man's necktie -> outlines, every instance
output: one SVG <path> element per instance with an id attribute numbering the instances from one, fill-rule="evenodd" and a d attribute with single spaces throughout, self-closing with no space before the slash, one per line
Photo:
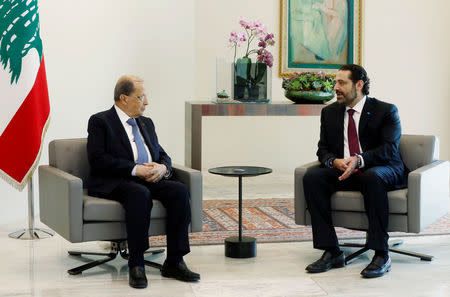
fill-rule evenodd
<path id="1" fill-rule="evenodd" d="M 350 156 L 354 156 L 356 154 L 360 154 L 359 144 L 357 132 L 355 122 L 353 118 L 353 115 L 355 111 L 354 109 L 351 109 L 347 110 L 349 116 L 348 123 L 348 140 Z M 362 173 L 362 172 L 358 169 L 356 173 L 356 176 L 360 177 Z"/>
<path id="2" fill-rule="evenodd" d="M 141 165 L 148 162 L 148 155 L 143 141 L 139 132 L 139 128 L 138 128 L 136 120 L 133 118 L 127 119 L 127 123 L 132 126 L 132 131 L 137 148 L 138 155 L 137 164 Z"/>
<path id="3" fill-rule="evenodd" d="M 353 117 L 353 115 L 355 111 L 354 109 L 350 109 L 347 111 L 349 115 L 348 124 L 348 140 L 350 156 L 354 156 L 356 154 L 360 154 L 359 144 L 357 132 L 355 123 Z"/>

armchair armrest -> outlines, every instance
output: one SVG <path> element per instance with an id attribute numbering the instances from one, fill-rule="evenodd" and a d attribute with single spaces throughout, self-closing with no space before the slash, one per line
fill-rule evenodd
<path id="1" fill-rule="evenodd" d="M 407 206 L 408 214 L 408 232 L 418 233 L 433 222 L 447 213 L 449 202 L 449 161 L 438 160 L 427 165 L 421 167 L 409 173 L 408 178 Z"/>
<path id="2" fill-rule="evenodd" d="M 296 168 L 294 174 L 294 187 L 295 189 L 294 194 L 295 216 L 295 223 L 299 225 L 306 225 L 306 203 L 304 195 L 303 184 L 303 178 L 308 169 L 315 167 L 320 167 L 320 161 L 315 161 L 301 166 Z"/>
<path id="3" fill-rule="evenodd" d="M 82 242 L 82 226 L 83 222 L 82 218 L 83 196 L 82 180 L 79 178 L 52 166 L 43 165 L 39 167 L 39 194 L 40 216 L 41 222 L 45 224 L 70 242 Z"/>
<path id="4" fill-rule="evenodd" d="M 179 165 L 175 164 L 172 166 L 174 174 L 174 177 L 187 186 L 190 192 L 191 200 L 191 232 L 195 232 L 202 231 L 202 175 L 200 171 Z"/>

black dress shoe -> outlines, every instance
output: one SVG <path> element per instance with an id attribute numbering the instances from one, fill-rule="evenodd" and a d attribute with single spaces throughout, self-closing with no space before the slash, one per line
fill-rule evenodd
<path id="1" fill-rule="evenodd" d="M 366 278 L 374 278 L 383 276 L 383 275 L 391 270 L 391 260 L 389 256 L 387 260 L 386 260 L 381 256 L 374 256 L 370 264 L 363 270 L 362 269 L 361 275 Z"/>
<path id="2" fill-rule="evenodd" d="M 147 280 L 145 272 L 145 268 L 142 266 L 136 266 L 129 269 L 129 285 L 134 288 L 146 288 L 147 286 Z"/>
<path id="3" fill-rule="evenodd" d="M 182 261 L 175 265 L 170 265 L 166 260 L 161 268 L 161 272 L 162 276 L 188 282 L 192 282 L 200 280 L 200 275 L 197 273 L 193 272 L 188 268 L 184 262 L 185 261 Z"/>
<path id="4" fill-rule="evenodd" d="M 306 270 L 311 273 L 318 273 L 327 271 L 331 269 L 332 268 L 337 268 L 344 267 L 345 265 L 345 257 L 342 251 L 341 251 L 339 255 L 333 258 L 331 252 L 327 251 L 325 251 L 320 259 L 314 262 L 306 267 Z"/>

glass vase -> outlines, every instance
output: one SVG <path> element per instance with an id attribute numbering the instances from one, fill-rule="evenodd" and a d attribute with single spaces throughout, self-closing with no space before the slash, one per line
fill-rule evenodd
<path id="1" fill-rule="evenodd" d="M 267 103 L 271 101 L 271 68 L 264 63 L 260 62 L 252 62 L 250 58 L 244 58 L 246 57 L 235 60 L 237 61 L 232 65 L 232 77 L 233 81 L 232 98 L 238 101 L 247 103 Z"/>

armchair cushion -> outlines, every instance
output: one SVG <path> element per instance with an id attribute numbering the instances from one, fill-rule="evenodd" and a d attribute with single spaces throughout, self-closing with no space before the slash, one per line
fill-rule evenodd
<path id="1" fill-rule="evenodd" d="M 83 201 L 83 221 L 119 222 L 125 222 L 125 211 L 121 204 L 117 201 L 111 200 L 90 196 L 88 195 L 86 190 L 84 190 Z M 157 200 L 153 200 L 153 207 L 151 213 L 151 219 L 155 219 L 166 218 L 166 211 L 161 202 Z"/>
<path id="2" fill-rule="evenodd" d="M 365 212 L 363 195 L 358 191 L 338 191 L 331 196 L 331 206 L 332 210 L 341 211 L 348 211 Z M 407 213 L 407 189 L 401 189 L 388 192 L 389 208 L 389 213 L 403 214 Z"/>

